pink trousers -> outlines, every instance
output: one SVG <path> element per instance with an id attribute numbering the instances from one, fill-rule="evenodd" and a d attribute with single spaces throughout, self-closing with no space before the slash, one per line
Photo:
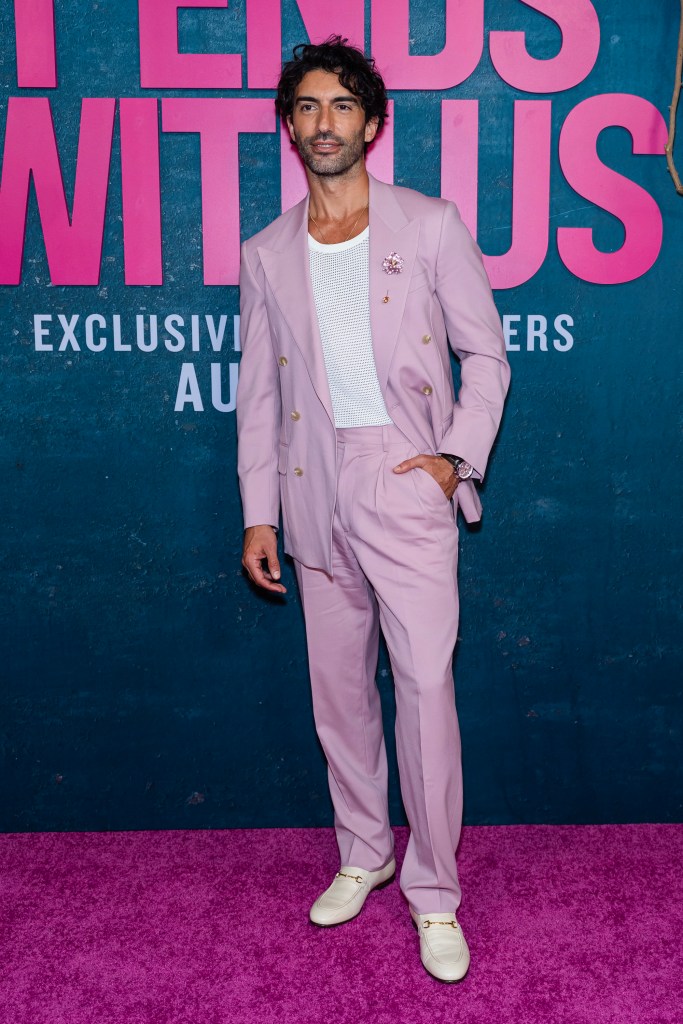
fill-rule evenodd
<path id="1" fill-rule="evenodd" d="M 396 464 L 419 453 L 412 443 L 393 425 L 337 429 L 337 499 L 332 531 L 333 575 L 295 563 L 305 618 L 314 715 L 318 737 L 325 753 L 341 864 L 376 870 L 387 864 L 394 851 L 388 811 L 386 754 L 380 699 L 375 680 L 380 625 L 387 644 L 395 685 L 397 754 L 401 792 L 411 834 L 400 874 L 400 888 L 416 913 L 455 911 L 461 902 L 455 855 L 462 821 L 462 778 L 459 728 L 455 704 L 452 658 L 458 627 L 457 559 L 458 537 L 454 506 L 428 471 L 418 468 L 401 475 L 392 472 Z"/>

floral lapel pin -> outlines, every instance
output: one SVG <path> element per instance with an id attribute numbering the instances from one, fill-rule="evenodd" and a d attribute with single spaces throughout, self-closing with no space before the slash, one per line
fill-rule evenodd
<path id="1" fill-rule="evenodd" d="M 386 257 L 385 257 L 382 263 L 383 270 L 390 275 L 401 273 L 404 265 L 404 259 L 397 252 L 393 251 Z"/>

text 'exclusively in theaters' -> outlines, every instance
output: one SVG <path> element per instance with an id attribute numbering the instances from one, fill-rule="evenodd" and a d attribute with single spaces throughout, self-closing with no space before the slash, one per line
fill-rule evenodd
<path id="1" fill-rule="evenodd" d="M 235 412 L 240 361 L 216 361 L 207 366 L 197 366 L 185 357 L 193 353 L 225 355 L 241 352 L 239 315 L 181 314 L 157 314 L 142 312 L 125 317 L 120 314 L 80 313 L 33 314 L 33 337 L 35 351 L 55 353 L 154 352 L 183 353 L 174 404 L 174 411 L 200 413 L 211 407 L 218 412 Z M 566 312 L 556 315 L 503 313 L 501 318 L 506 350 L 510 353 L 566 353 L 574 347 L 574 317 Z"/>

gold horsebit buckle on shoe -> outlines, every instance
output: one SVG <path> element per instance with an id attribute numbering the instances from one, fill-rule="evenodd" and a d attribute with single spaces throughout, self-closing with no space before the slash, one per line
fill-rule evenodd
<path id="1" fill-rule="evenodd" d="M 358 883 L 362 883 L 364 880 L 362 876 L 353 876 L 343 872 L 339 871 L 336 873 L 336 877 L 342 876 L 350 878 L 358 882 Z"/>
<path id="2" fill-rule="evenodd" d="M 457 930 L 458 926 L 457 921 L 434 921 L 426 920 L 422 923 L 424 928 L 428 928 L 433 925 L 443 925 L 450 926 Z"/>

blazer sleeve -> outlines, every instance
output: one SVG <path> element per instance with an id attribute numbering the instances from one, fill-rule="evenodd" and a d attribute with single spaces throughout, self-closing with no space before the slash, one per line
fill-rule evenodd
<path id="1" fill-rule="evenodd" d="M 278 526 L 280 501 L 278 461 L 281 402 L 279 378 L 271 337 L 264 293 L 250 264 L 247 247 L 245 242 L 241 248 L 240 275 L 240 338 L 242 351 L 236 397 L 237 445 L 237 465 L 245 528 L 257 525 Z"/>
<path id="2" fill-rule="evenodd" d="M 461 384 L 455 405 L 452 425 L 442 440 L 440 450 L 462 457 L 472 465 L 478 478 L 483 479 L 491 449 L 499 426 L 510 377 L 501 321 L 493 299 L 492 290 L 483 262 L 481 250 L 462 220 L 455 204 L 449 201 L 445 205 L 436 265 L 436 293 L 443 312 L 450 345 L 461 362 Z"/>

